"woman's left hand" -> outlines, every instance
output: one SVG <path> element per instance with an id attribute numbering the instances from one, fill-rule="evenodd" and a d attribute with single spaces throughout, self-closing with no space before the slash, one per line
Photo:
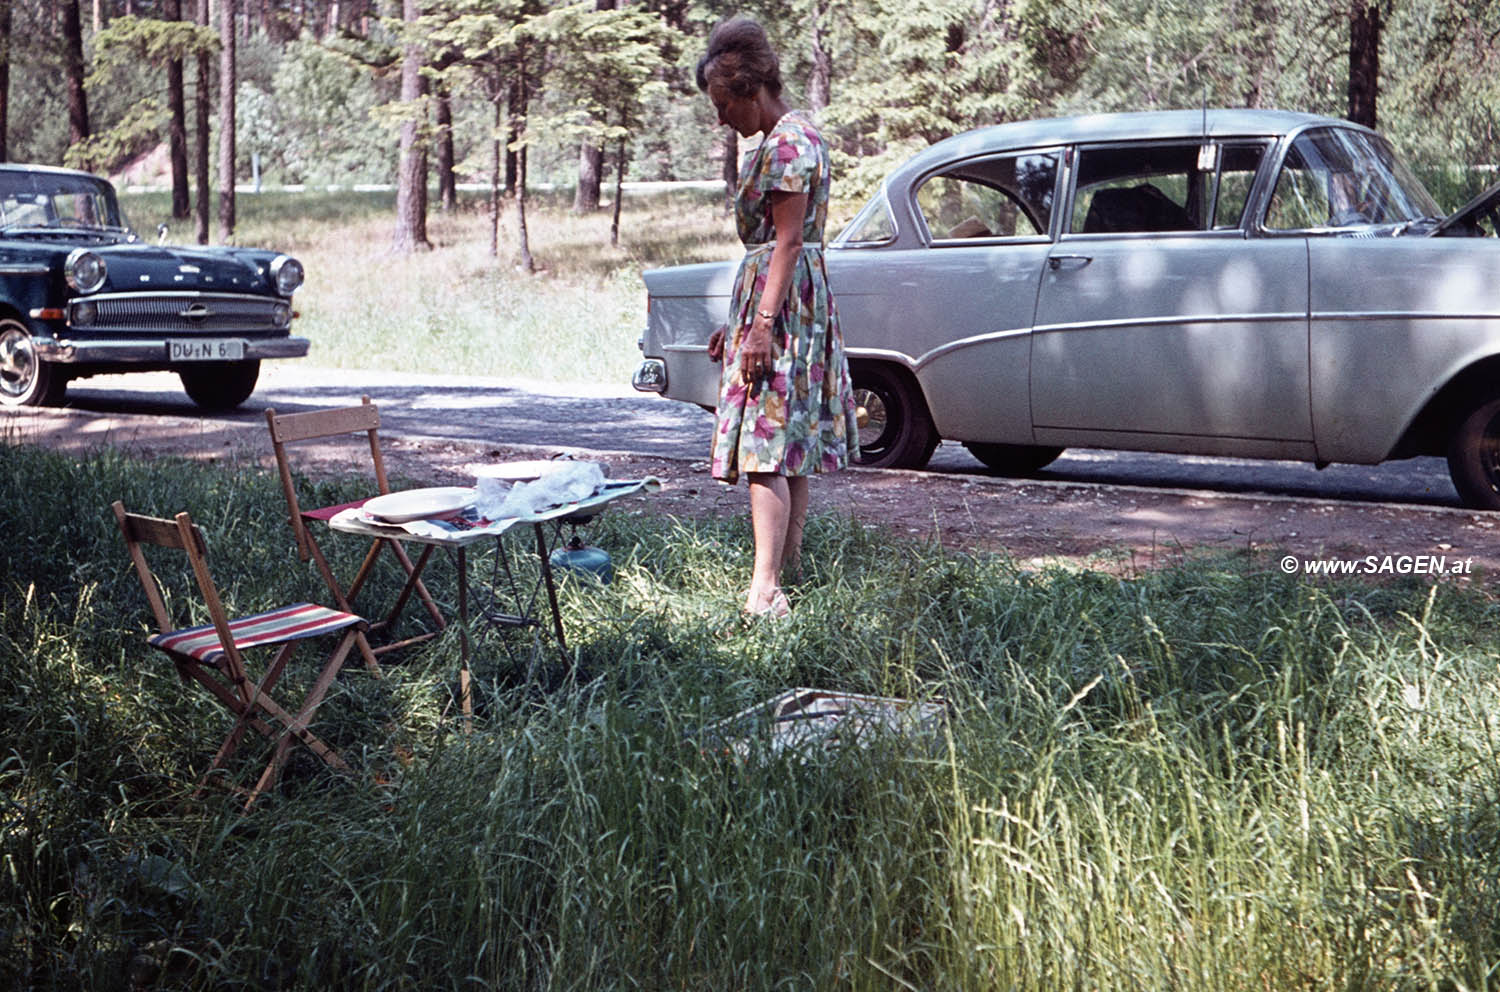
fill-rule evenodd
<path id="1" fill-rule="evenodd" d="M 754 317 L 739 351 L 741 378 L 748 384 L 764 380 L 770 376 L 774 367 L 774 357 L 772 351 L 772 331 L 775 321 L 757 313 Z"/>

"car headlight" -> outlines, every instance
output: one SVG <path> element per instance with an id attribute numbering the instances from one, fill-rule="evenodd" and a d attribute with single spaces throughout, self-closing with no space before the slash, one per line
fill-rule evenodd
<path id="1" fill-rule="evenodd" d="M 91 326 L 97 322 L 98 316 L 98 306 L 92 301 L 78 301 L 71 305 L 69 317 L 69 325 L 76 327 L 84 327 Z"/>
<path id="2" fill-rule="evenodd" d="M 64 265 L 64 276 L 69 287 L 80 293 L 92 293 L 103 287 L 107 274 L 107 266 L 103 257 L 86 248 L 77 248 L 68 255 Z"/>
<path id="3" fill-rule="evenodd" d="M 289 297 L 302 285 L 304 277 L 303 266 L 296 259 L 286 255 L 278 255 L 272 262 L 270 268 L 270 275 L 277 292 L 281 295 Z"/>

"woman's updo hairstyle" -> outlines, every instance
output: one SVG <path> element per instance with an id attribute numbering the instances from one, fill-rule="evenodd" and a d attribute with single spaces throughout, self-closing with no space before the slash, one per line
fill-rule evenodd
<path id="1" fill-rule="evenodd" d="M 752 98 L 762 85 L 772 97 L 779 97 L 782 89 L 778 58 L 772 49 L 765 31 L 756 21 L 744 16 L 736 16 L 717 25 L 710 34 L 706 51 L 697 64 L 696 81 L 700 90 L 707 92 L 710 76 L 720 81 L 735 97 Z"/>

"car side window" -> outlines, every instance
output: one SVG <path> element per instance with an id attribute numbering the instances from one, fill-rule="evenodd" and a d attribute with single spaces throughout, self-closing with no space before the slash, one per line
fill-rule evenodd
<path id="1" fill-rule="evenodd" d="M 897 233 L 895 224 L 892 218 L 883 187 L 860 211 L 837 240 L 842 244 L 884 244 L 894 239 Z"/>
<path id="2" fill-rule="evenodd" d="M 1206 143 L 1196 140 L 1187 142 L 1090 148 L 1080 151 L 1070 228 L 1073 233 L 1147 233 L 1233 229 L 1239 227 L 1265 146 L 1258 142 Z"/>
<path id="3" fill-rule="evenodd" d="M 945 242 L 1024 237 L 1046 237 L 1049 231 L 1060 157 L 1055 151 L 996 157 L 960 163 L 923 181 L 916 194 L 917 207 L 934 241 Z"/>

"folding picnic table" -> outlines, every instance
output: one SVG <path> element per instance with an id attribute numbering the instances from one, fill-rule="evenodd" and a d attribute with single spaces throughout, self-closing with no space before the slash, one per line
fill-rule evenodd
<path id="1" fill-rule="evenodd" d="M 498 564 L 487 589 L 492 603 L 508 597 L 516 602 L 515 614 L 489 614 L 485 619 L 503 626 L 540 626 L 532 601 L 525 601 L 511 578 L 508 596 L 496 588 L 501 567 L 509 578 L 512 574 L 503 537 L 518 525 L 531 525 L 535 540 L 535 551 L 550 614 L 550 627 L 564 665 L 568 664 L 567 648 L 550 561 L 546 525 L 553 524 L 554 538 L 565 522 L 594 516 L 610 503 L 625 496 L 659 490 L 660 481 L 651 476 L 644 479 L 606 482 L 589 497 L 556 505 L 534 513 L 494 520 L 480 517 L 472 507 L 455 514 L 396 523 L 383 522 L 372 517 L 363 507 L 350 507 L 334 515 L 327 523 L 333 531 L 444 548 L 452 554 L 458 578 L 457 599 L 461 644 L 460 701 L 465 718 L 472 716 L 470 681 L 469 585 L 467 551 L 470 547 L 494 541 Z"/>

